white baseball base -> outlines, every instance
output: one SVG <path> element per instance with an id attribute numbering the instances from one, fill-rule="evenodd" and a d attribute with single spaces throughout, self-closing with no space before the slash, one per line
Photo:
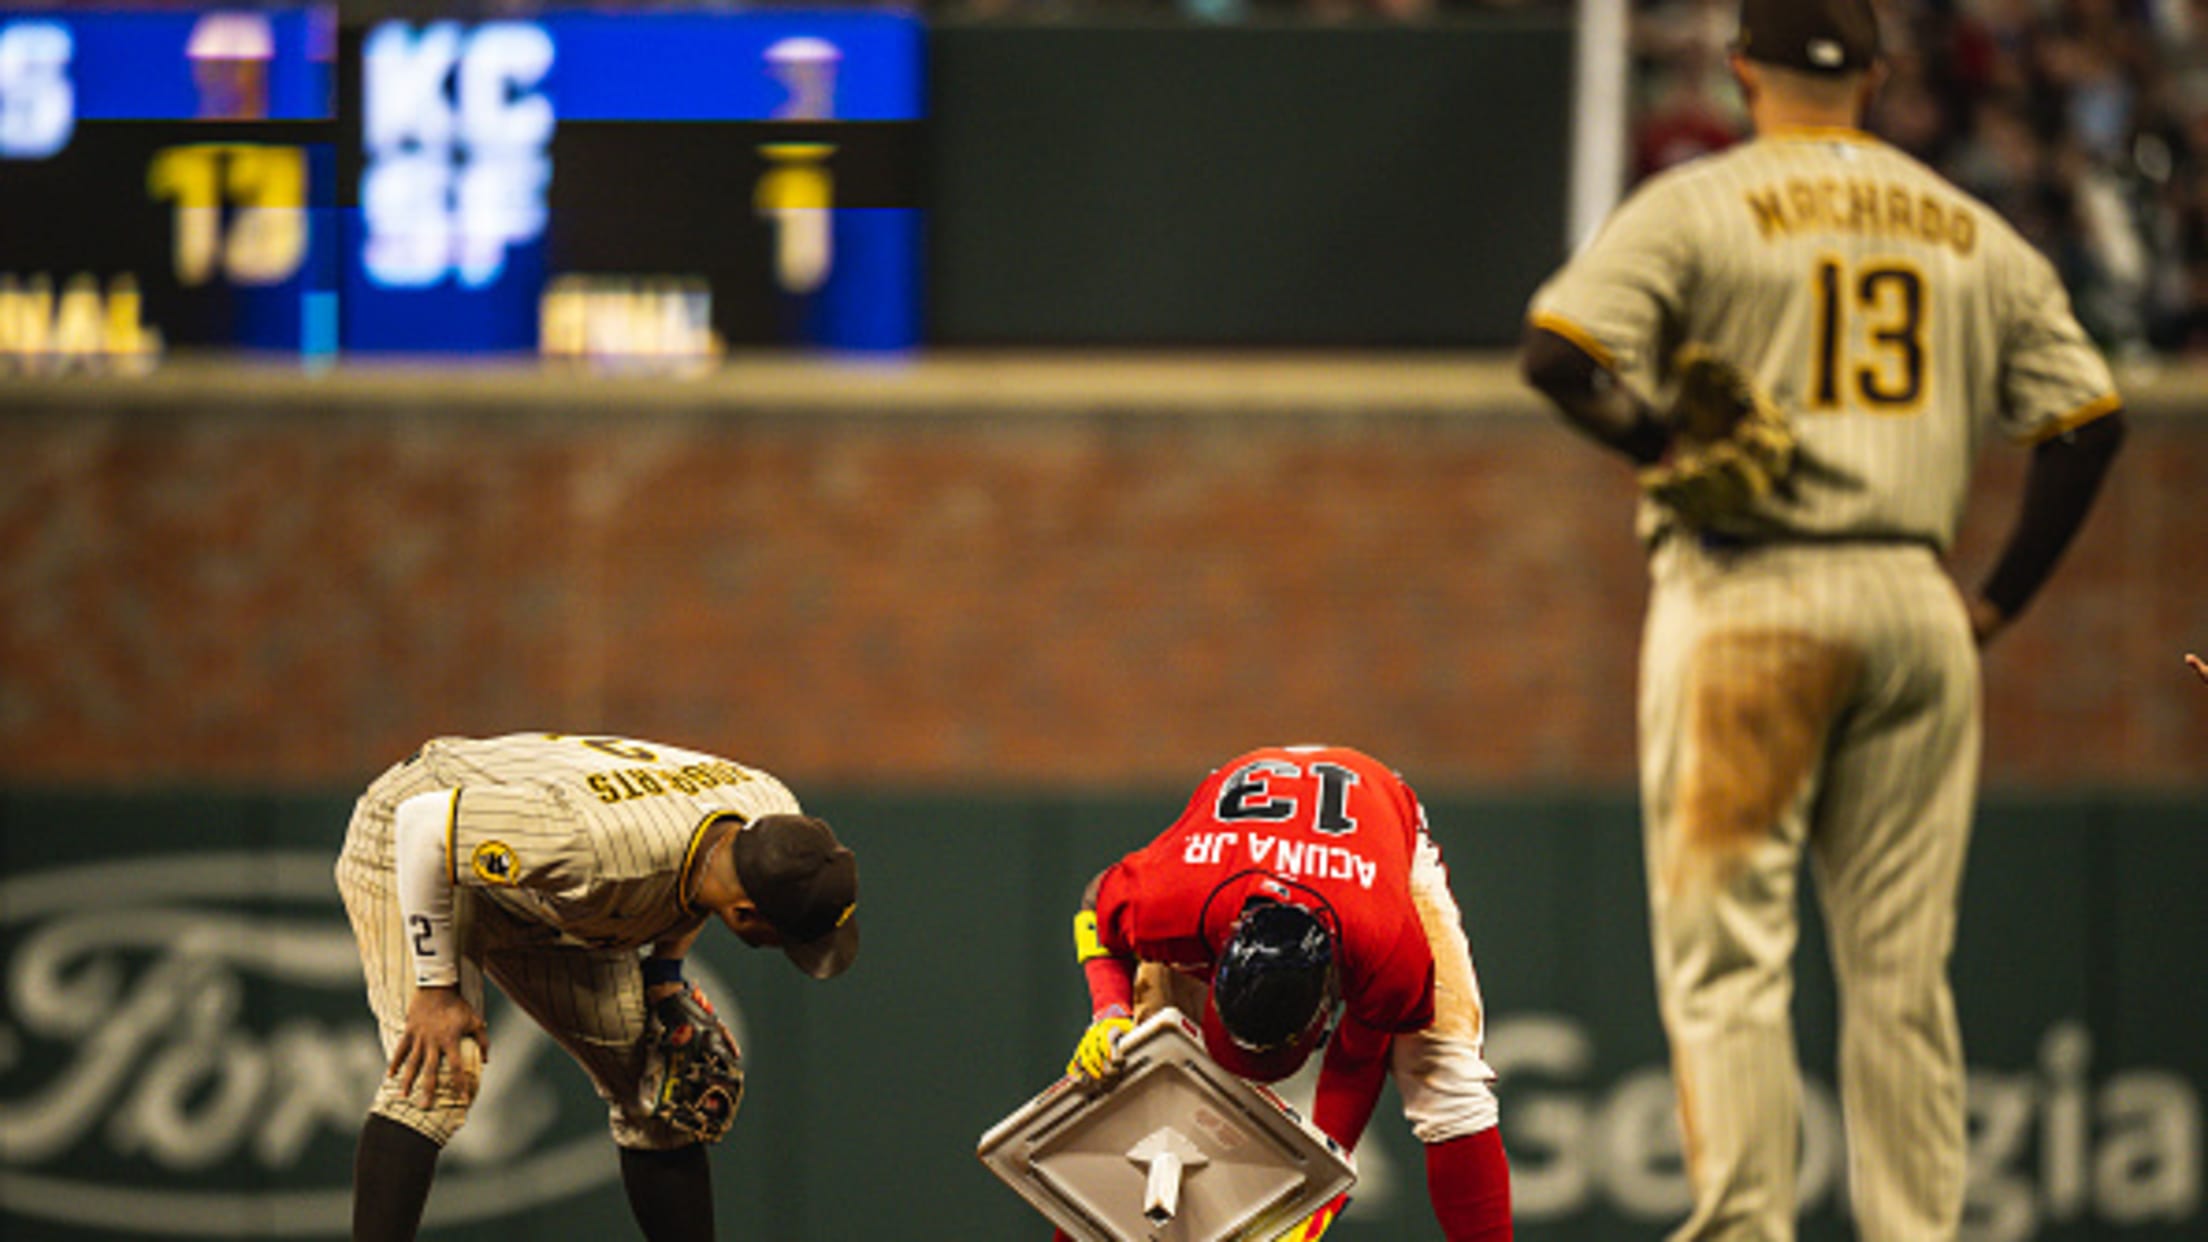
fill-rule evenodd
<path id="1" fill-rule="evenodd" d="M 1223 1070 L 1204 1052 L 1200 1030 L 1175 1009 L 1165 1009 L 1127 1034 L 1120 1044 L 1121 1075 L 1101 1091 L 1077 1078 L 1063 1078 L 984 1134 L 976 1152 L 985 1165 L 1067 1234 L 1084 1242 L 1269 1242 L 1345 1192 L 1356 1180 L 1353 1166 L 1337 1144 L 1274 1093 Z"/>

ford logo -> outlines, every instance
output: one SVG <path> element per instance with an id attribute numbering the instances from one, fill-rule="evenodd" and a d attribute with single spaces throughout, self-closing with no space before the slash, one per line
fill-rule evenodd
<path id="1" fill-rule="evenodd" d="M 0 1010 L 0 1210 L 84 1228 L 152 1235 L 243 1237 L 345 1236 L 350 1226 L 350 1151 L 385 1061 L 365 1000 L 356 945 L 336 899 L 332 855 L 309 852 L 177 854 L 60 868 L 0 880 L 0 948 L 5 954 Z M 601 1103 L 550 1037 L 491 989 L 493 1063 L 467 1124 L 446 1150 L 424 1225 L 452 1225 L 493 1218 L 587 1191 L 615 1179 Z M 688 973 L 712 995 L 740 1042 L 744 1035 L 731 992 L 693 955 Z"/>

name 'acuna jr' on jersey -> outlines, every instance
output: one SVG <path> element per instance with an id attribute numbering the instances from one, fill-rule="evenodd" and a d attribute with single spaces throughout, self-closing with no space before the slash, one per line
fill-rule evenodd
<path id="1" fill-rule="evenodd" d="M 1435 958 L 1411 894 L 1413 867 L 1426 833 L 1425 814 L 1414 793 L 1393 771 L 1370 756 L 1344 747 L 1270 747 L 1247 753 L 1215 771 L 1198 787 L 1180 817 L 1157 840 L 1105 870 L 1097 895 L 1098 934 L 1107 949 L 1181 968 L 1208 981 L 1217 955 L 1251 896 L 1311 902 L 1337 937 L 1344 1003 L 1358 1019 L 1381 1031 L 1413 1031 L 1432 1021 Z"/>
<path id="2" fill-rule="evenodd" d="M 2076 322 L 2053 266 L 1995 213 L 1904 153 L 1857 130 L 1779 130 L 1652 178 L 1616 211 L 1584 251 L 1539 290 L 1532 303 L 1531 322 L 1565 338 L 1649 392 L 1663 382 L 1663 356 L 1682 342 L 1701 341 L 1748 371 L 1787 416 L 1800 440 L 1801 467 L 1787 487 L 1758 507 L 1757 522 L 1775 535 L 1916 540 L 1944 551 L 1958 527 L 1975 458 L 1990 430 L 2028 444 L 2057 435 L 2120 407 L 2106 364 Z M 1651 504 L 1642 513 L 1643 534 L 1654 534 L 1664 518 Z M 1659 341 L 1659 355 L 1635 344 Z"/>

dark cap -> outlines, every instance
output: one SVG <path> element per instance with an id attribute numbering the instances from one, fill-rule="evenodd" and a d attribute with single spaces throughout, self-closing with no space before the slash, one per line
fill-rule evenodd
<path id="1" fill-rule="evenodd" d="M 834 977 L 850 965 L 858 950 L 856 855 L 838 841 L 826 822 L 810 816 L 774 814 L 751 821 L 738 830 L 730 846 L 737 875 L 746 895 L 779 934 L 785 954 L 806 974 L 819 979 Z"/>
<path id="2" fill-rule="evenodd" d="M 1835 75 L 1866 70 L 1878 59 L 1880 48 L 1878 26 L 1872 0 L 1742 0 L 1736 50 L 1750 60 L 1815 74 Z"/>

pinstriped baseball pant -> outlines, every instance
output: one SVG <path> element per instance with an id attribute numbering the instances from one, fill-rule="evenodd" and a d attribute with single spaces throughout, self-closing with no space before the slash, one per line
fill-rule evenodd
<path id="1" fill-rule="evenodd" d="M 1959 595 L 1929 549 L 1898 545 L 1776 546 L 1720 554 L 1676 538 L 1657 549 L 1642 656 L 1640 714 L 1645 845 L 1656 981 L 1671 1053 L 1695 1209 L 1673 1239 L 1792 1239 L 1801 1090 L 1790 1014 L 1798 874 L 1806 852 L 1817 888 L 1841 996 L 1840 1085 L 1855 1228 L 1866 1242 L 1923 1242 L 1956 1236 L 1965 1176 L 1964 1064 L 1947 971 L 1975 793 L 1980 744 L 1978 660 Z"/>
<path id="2" fill-rule="evenodd" d="M 482 1013 L 485 974 L 583 1067 L 607 1108 L 614 1141 L 624 1148 L 666 1149 L 695 1141 L 649 1115 L 639 1089 L 645 1061 L 645 1009 L 638 957 L 634 950 L 595 950 L 541 943 L 546 932 L 481 901 L 465 888 L 456 893 L 455 921 L 462 953 L 460 986 L 464 997 Z M 397 1044 L 413 989 L 412 958 L 404 935 L 389 852 L 392 809 L 407 796 L 438 787 L 418 766 L 399 765 L 380 778 L 358 802 L 336 873 L 338 887 L 359 944 L 367 993 L 387 1058 Z M 469 1102 L 442 1086 L 428 1109 L 408 1099 L 388 1075 L 379 1087 L 370 1109 L 445 1144 L 465 1122 Z M 485 1075 L 496 1073 L 498 1032 L 493 1030 Z"/>

